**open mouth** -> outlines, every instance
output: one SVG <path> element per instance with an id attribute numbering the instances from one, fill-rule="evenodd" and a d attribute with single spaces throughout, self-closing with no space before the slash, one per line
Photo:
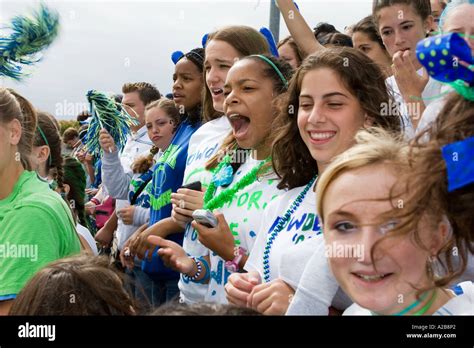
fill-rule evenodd
<path id="1" fill-rule="evenodd" d="M 250 121 L 251 120 L 247 117 L 239 114 L 232 114 L 228 116 L 234 135 L 236 138 L 240 138 L 244 136 L 247 132 L 249 127 Z"/>
<path id="2" fill-rule="evenodd" d="M 217 97 L 223 94 L 223 89 L 221 88 L 211 88 L 210 90 L 213 97 Z"/>
<path id="3" fill-rule="evenodd" d="M 184 98 L 184 95 L 176 93 L 177 94 L 173 94 L 173 99 L 180 99 Z"/>

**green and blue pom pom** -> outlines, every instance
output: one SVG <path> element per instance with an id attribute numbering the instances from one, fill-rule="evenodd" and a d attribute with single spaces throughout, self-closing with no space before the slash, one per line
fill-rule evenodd
<path id="1" fill-rule="evenodd" d="M 90 104 L 92 118 L 90 122 L 86 137 L 86 145 L 90 154 L 97 155 L 101 154 L 102 150 L 99 141 L 99 135 L 102 128 L 107 130 L 114 140 L 117 148 L 122 151 L 127 141 L 127 137 L 131 132 L 130 127 L 138 125 L 139 121 L 134 117 L 127 113 L 125 109 L 111 97 L 109 97 L 102 93 L 95 90 L 90 90 L 87 94 L 87 98 Z"/>
<path id="2" fill-rule="evenodd" d="M 24 66 L 32 65 L 41 59 L 39 53 L 48 47 L 55 39 L 58 35 L 59 31 L 59 14 L 42 4 L 39 10 L 32 17 L 24 16 L 16 16 L 6 28 L 11 29 L 12 33 L 7 37 L 0 37 L 0 76 L 6 76 L 18 81 L 29 75 L 23 71 Z"/>

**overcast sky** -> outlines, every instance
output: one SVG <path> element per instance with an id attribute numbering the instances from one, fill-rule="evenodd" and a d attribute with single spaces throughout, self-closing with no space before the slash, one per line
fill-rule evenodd
<path id="1" fill-rule="evenodd" d="M 153 0 L 145 1 L 92 1 L 62 0 L 44 2 L 59 12 L 61 20 L 60 36 L 45 53 L 43 60 L 35 66 L 30 77 L 19 83 L 0 77 L 1 85 L 14 88 L 31 100 L 37 108 L 50 112 L 60 119 L 74 118 L 86 105 L 85 94 L 90 88 L 108 92 L 120 92 L 122 84 L 126 82 L 146 81 L 155 84 L 163 94 L 170 93 L 174 66 L 170 58 L 172 52 L 178 50 L 186 52 L 195 47 L 200 47 L 202 35 L 225 25 L 248 25 L 258 29 L 263 26 L 268 27 L 270 2 L 266 0 L 174 1 Z M 312 27 L 320 21 L 330 22 L 340 30 L 369 14 L 372 0 L 318 0 L 308 1 L 298 0 L 298 4 L 301 12 Z M 3 27 L 14 16 L 38 8 L 39 1 L 29 0 L 0 0 L 0 22 Z M 281 19 L 280 39 L 289 34 L 282 19 Z M 0 34 L 5 35 L 5 30 L 1 29 Z"/>

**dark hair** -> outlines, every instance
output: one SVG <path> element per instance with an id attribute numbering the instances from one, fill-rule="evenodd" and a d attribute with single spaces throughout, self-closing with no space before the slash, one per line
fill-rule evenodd
<path id="1" fill-rule="evenodd" d="M 373 20 L 373 16 L 369 15 L 361 20 L 357 23 L 356 23 L 352 29 L 352 35 L 356 32 L 361 32 L 367 35 L 370 39 L 372 41 L 376 42 L 382 49 L 386 51 L 386 49 L 382 39 L 380 36 Z"/>
<path id="2" fill-rule="evenodd" d="M 279 48 L 286 44 L 287 44 L 291 47 L 295 54 L 298 66 L 301 65 L 302 61 L 304 58 L 304 54 L 303 54 L 294 40 L 291 36 L 289 36 L 278 42 L 277 48 Z"/>
<path id="3" fill-rule="evenodd" d="M 87 120 L 91 115 L 89 111 L 88 110 L 84 110 L 77 115 L 76 119 L 78 122 L 82 122 Z"/>
<path id="4" fill-rule="evenodd" d="M 208 39 L 206 45 L 213 40 L 218 40 L 223 41 L 232 46 L 242 57 L 254 54 L 269 54 L 270 50 L 269 46 L 265 38 L 256 30 L 248 26 L 229 26 L 220 29 L 208 35 Z M 204 120 L 208 121 L 216 118 L 222 116 L 222 113 L 215 110 L 213 106 L 212 97 L 206 82 L 205 84 L 202 108 L 202 115 Z M 206 73 L 204 70 L 204 81 L 206 81 Z"/>
<path id="5" fill-rule="evenodd" d="M 58 130 L 55 124 L 52 120 L 52 116 L 46 113 L 47 112 L 37 111 L 38 120 L 37 127 L 34 139 L 33 146 L 37 147 L 42 146 L 48 146 L 50 150 L 50 154 L 48 159 L 46 162 L 46 167 L 48 174 L 52 174 L 57 183 L 59 188 L 63 188 L 64 177 L 63 160 L 61 153 L 61 138 Z"/>
<path id="6" fill-rule="evenodd" d="M 324 22 L 320 22 L 313 28 L 313 32 L 316 39 L 320 42 L 321 38 L 327 34 L 332 33 L 337 33 L 340 31 L 337 31 L 335 27 L 331 24 Z"/>
<path id="7" fill-rule="evenodd" d="M 74 210 L 73 216 L 79 219 L 80 224 L 88 228 L 90 227 L 86 216 L 84 204 L 85 205 L 86 174 L 80 162 L 76 159 L 67 155 L 64 159 L 63 169 L 64 167 L 64 184 L 67 184 L 70 188 L 66 198 L 69 206 Z"/>
<path id="8" fill-rule="evenodd" d="M 423 21 L 427 19 L 431 14 L 431 5 L 430 0 L 373 0 L 372 13 L 374 22 L 377 26 L 378 20 L 378 14 L 381 9 L 399 4 L 411 6 L 415 11 L 416 14 L 420 16 Z"/>
<path id="9" fill-rule="evenodd" d="M 145 106 L 152 102 L 161 98 L 161 95 L 158 89 L 153 85 L 149 83 L 145 82 L 138 82 L 136 83 L 127 83 L 123 85 L 122 89 L 122 93 L 126 94 L 127 93 L 138 92 L 139 97 Z"/>
<path id="10" fill-rule="evenodd" d="M 274 123 L 274 140 L 272 148 L 272 161 L 275 172 L 281 179 L 278 188 L 286 188 L 290 189 L 305 185 L 318 173 L 316 160 L 312 156 L 309 150 L 301 137 L 297 123 L 297 118 L 299 107 L 299 99 L 303 78 L 308 72 L 321 68 L 328 68 L 337 73 L 342 82 L 352 95 L 356 97 L 362 108 L 373 121 L 373 125 L 395 132 L 400 132 L 401 126 L 400 116 L 396 115 L 381 116 L 381 105 L 393 105 L 392 99 L 387 89 L 384 76 L 379 66 L 364 54 L 352 48 L 339 47 L 324 50 L 305 59 L 293 77 L 285 97 L 280 105 L 280 111 Z"/>
<path id="11" fill-rule="evenodd" d="M 350 36 L 340 33 L 330 33 L 321 37 L 320 41 L 321 45 L 334 47 L 334 46 L 349 47 L 353 47 L 352 39 Z"/>
<path id="12" fill-rule="evenodd" d="M 288 84 L 293 74 L 293 69 L 285 60 L 269 55 L 259 55 L 266 58 L 263 59 L 254 54 L 243 58 L 242 60 L 251 60 L 257 63 L 261 69 L 261 72 L 265 78 L 269 78 L 273 82 L 274 90 L 278 96 L 286 92 L 288 85 L 283 82 L 281 78 L 272 66 L 267 62 L 264 59 L 270 60 L 278 69 L 285 78 Z M 232 132 L 224 140 L 219 150 L 206 164 L 206 169 L 208 170 L 217 166 L 223 152 L 225 153 L 231 150 L 237 149 L 238 145 Z M 277 96 L 273 103 L 276 105 L 278 98 Z M 277 112 L 277 108 L 275 108 L 274 116 L 276 117 Z"/>
<path id="13" fill-rule="evenodd" d="M 159 316 L 171 316 L 175 315 L 188 316 L 260 316 L 260 313 L 250 308 L 246 308 L 216 303 L 207 303 L 203 302 L 189 305 L 180 303 L 168 303 L 161 306 L 152 312 L 150 315 Z"/>
<path id="14" fill-rule="evenodd" d="M 135 305 L 130 295 L 124 288 L 124 277 L 111 267 L 106 257 L 98 257 L 86 253 L 58 260 L 48 265 L 33 276 L 15 299 L 9 315 L 135 315 Z"/>
<path id="15" fill-rule="evenodd" d="M 34 134 L 36 130 L 37 120 L 37 115 L 34 108 L 30 102 L 12 89 L 6 88 L 0 88 L 0 123 L 7 123 L 12 121 L 15 119 L 21 123 L 22 131 L 21 137 L 17 147 L 21 157 L 20 159 L 22 164 L 25 169 L 30 170 L 32 169 L 29 157 L 31 153 L 33 142 Z"/>
<path id="16" fill-rule="evenodd" d="M 66 143 L 71 140 L 76 139 L 74 138 L 79 138 L 79 134 L 78 130 L 72 127 L 70 127 L 65 130 L 63 134 L 63 142 Z"/>
<path id="17" fill-rule="evenodd" d="M 442 153 L 442 146 L 474 136 L 474 102 L 465 99 L 456 93 L 452 93 L 447 99 L 435 122 L 415 138 L 411 146 L 411 158 L 409 170 L 400 177 L 400 182 L 406 187 L 405 191 L 409 196 L 404 201 L 403 209 L 395 209 L 396 217 L 403 218 L 403 223 L 395 228 L 402 233 L 416 229 L 424 215 L 428 214 L 434 223 L 440 223 L 446 216 L 452 229 L 452 238 L 443 250 L 445 255 L 437 260 L 443 265 L 444 270 L 448 271 L 446 276 L 435 280 L 436 286 L 443 286 L 448 284 L 457 276 L 463 273 L 466 268 L 468 251 L 474 254 L 474 184 L 472 183 L 451 192 L 448 191 L 446 163 Z M 451 251 L 453 247 L 457 248 L 460 264 L 453 263 Z M 427 135 L 431 140 L 426 141 Z"/>
<path id="18" fill-rule="evenodd" d="M 190 51 L 180 58 L 181 59 L 184 57 L 193 62 L 201 73 L 203 72 L 203 67 L 205 54 L 205 50 L 202 48 L 195 48 Z"/>

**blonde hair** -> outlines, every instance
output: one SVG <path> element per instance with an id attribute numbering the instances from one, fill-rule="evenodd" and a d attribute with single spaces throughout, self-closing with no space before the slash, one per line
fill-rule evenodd
<path id="1" fill-rule="evenodd" d="M 423 250 L 429 250 L 420 237 L 419 224 L 424 221 L 437 228 L 438 224 L 447 220 L 445 215 L 438 214 L 435 202 L 428 203 L 416 220 L 406 218 L 412 211 L 406 208 L 417 204 L 417 198 L 410 193 L 416 188 L 413 181 L 408 180 L 406 175 L 410 173 L 412 169 L 413 156 L 417 154 L 417 149 L 405 143 L 402 136 L 396 136 L 380 128 L 370 128 L 358 132 L 355 137 L 356 145 L 334 159 L 318 180 L 316 188 L 316 198 L 317 212 L 322 225 L 324 227 L 324 208 L 323 203 L 329 186 L 344 173 L 371 165 L 380 164 L 389 165 L 398 178 L 390 190 L 386 198 L 381 198 L 380 201 L 390 202 L 394 208 L 381 216 L 381 222 L 387 219 L 395 219 L 400 220 L 396 227 L 374 244 L 371 251 L 371 259 L 374 260 L 374 251 L 385 239 L 402 236 L 412 236 L 415 243 Z M 418 295 L 435 287 L 441 287 L 447 285 L 456 276 L 460 274 L 459 266 L 455 269 L 450 251 L 453 246 L 460 245 L 450 235 L 437 252 L 436 259 L 446 274 L 436 276 L 428 261 L 426 269 L 428 279 L 435 285 L 418 289 Z M 403 198 L 403 208 L 397 207 L 393 203 Z M 462 263 L 465 259 L 464 250 L 459 250 Z M 428 216 L 428 219 L 421 219 Z"/>

